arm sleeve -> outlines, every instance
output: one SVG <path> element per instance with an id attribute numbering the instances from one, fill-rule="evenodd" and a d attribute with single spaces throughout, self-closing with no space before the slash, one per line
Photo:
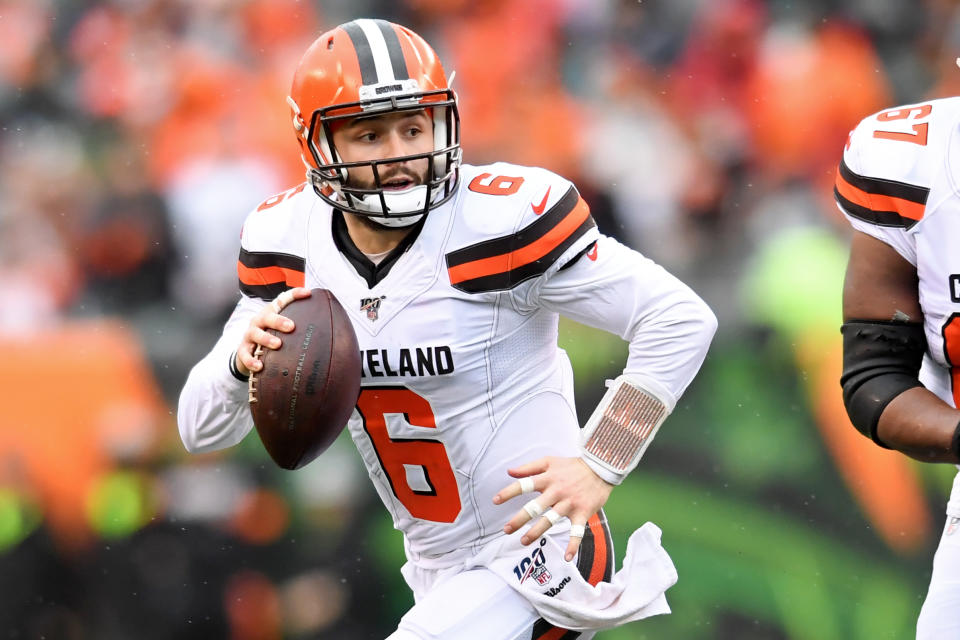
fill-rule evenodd
<path id="1" fill-rule="evenodd" d="M 716 317 L 703 300 L 686 285 L 657 264 L 611 238 L 600 235 L 595 247 L 569 264 L 563 260 L 543 278 L 532 294 L 537 296 L 541 306 L 584 324 L 616 334 L 629 342 L 629 356 L 624 373 L 640 380 L 669 400 L 671 410 L 700 368 L 717 327 Z"/>
<path id="2" fill-rule="evenodd" d="M 247 405 L 248 389 L 247 383 L 234 376 L 230 369 L 230 362 L 251 319 L 266 302 L 243 296 L 224 327 L 223 333 L 211 351 L 193 367 L 182 390 L 179 398 L 177 419 L 180 436 L 187 450 L 192 453 L 204 452 L 226 448 L 239 443 L 250 431 L 254 424 Z"/>

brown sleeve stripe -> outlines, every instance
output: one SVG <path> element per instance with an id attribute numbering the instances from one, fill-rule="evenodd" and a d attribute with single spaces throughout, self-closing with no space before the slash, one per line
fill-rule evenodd
<path id="1" fill-rule="evenodd" d="M 834 191 L 835 197 L 840 206 L 852 216 L 877 225 L 908 228 L 922 219 L 929 191 L 927 188 L 900 182 L 863 176 L 853 173 L 842 160 L 838 172 Z"/>
<path id="2" fill-rule="evenodd" d="M 612 576 L 612 556 L 609 552 L 610 537 L 605 518 L 601 520 L 599 513 L 593 515 L 587 522 L 585 535 L 581 543 L 581 550 L 578 562 L 578 569 L 591 585 L 595 585 L 602 581 L 609 581 Z M 582 549 L 585 542 L 588 549 Z"/>
<path id="3" fill-rule="evenodd" d="M 580 632 L 571 631 L 558 627 L 552 625 L 541 617 L 534 625 L 532 634 L 531 636 L 532 640 L 575 640 L 581 636 Z"/>
<path id="4" fill-rule="evenodd" d="M 268 252 L 251 252 L 241 249 L 237 265 L 240 289 L 246 295 L 270 301 L 285 290 L 294 287 L 303 287 L 305 281 L 304 274 L 305 262 L 303 258 L 288 254 Z"/>
<path id="5" fill-rule="evenodd" d="M 595 225 L 587 205 L 572 186 L 558 203 L 539 219 L 517 233 L 486 241 L 457 250 L 446 255 L 449 279 L 455 288 L 472 293 L 509 289 L 530 278 L 543 274 L 574 242 Z"/>

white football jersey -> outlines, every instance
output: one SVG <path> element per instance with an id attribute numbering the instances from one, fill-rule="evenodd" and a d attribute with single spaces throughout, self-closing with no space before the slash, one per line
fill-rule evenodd
<path id="1" fill-rule="evenodd" d="M 223 374 L 249 320 L 258 308 L 290 286 L 323 287 L 333 293 L 351 318 L 362 354 L 362 390 L 348 427 L 370 476 L 396 527 L 405 533 L 408 555 L 421 560 L 476 546 L 498 534 L 525 500 L 495 507 L 491 497 L 512 481 L 506 469 L 549 455 L 579 455 L 579 427 L 573 405 L 572 371 L 565 353 L 557 347 L 558 313 L 617 334 L 631 342 L 627 369 L 675 402 L 700 367 L 716 323 L 712 313 L 692 291 L 652 262 L 598 232 L 588 208 L 570 182 L 546 170 L 501 163 L 482 167 L 463 166 L 457 195 L 427 215 L 397 249 L 375 266 L 352 245 L 341 215 L 303 185 L 268 200 L 248 217 L 243 230 L 238 268 L 243 298 L 213 352 L 192 371 L 180 400 L 179 416 L 181 435 L 190 451 L 220 448 L 236 443 L 252 428 L 243 385 Z"/>
<path id="2" fill-rule="evenodd" d="M 920 301 L 928 350 L 920 377 L 924 385 L 953 407 L 960 406 L 960 248 L 960 192 L 957 185 L 960 165 L 960 98 L 947 98 L 886 110 L 865 118 L 850 134 L 838 172 L 835 193 L 838 204 L 854 228 L 886 242 L 917 269 Z"/>
<path id="3" fill-rule="evenodd" d="M 960 249 L 960 190 L 957 183 L 960 167 L 960 98 L 953 97 L 889 109 L 864 118 L 850 134 L 837 175 L 835 196 L 839 206 L 854 228 L 887 243 L 916 268 L 927 348 L 920 374 L 922 384 L 951 406 L 960 408 Z M 958 473 L 947 509 L 950 515 L 960 515 L 960 477 Z"/>

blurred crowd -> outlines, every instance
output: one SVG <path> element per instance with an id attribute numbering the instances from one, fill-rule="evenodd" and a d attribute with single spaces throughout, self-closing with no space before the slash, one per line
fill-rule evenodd
<path id="1" fill-rule="evenodd" d="M 816 0 L 352 0 L 0 0 L 0 343 L 8 364 L 0 374 L 0 629 L 21 638 L 380 638 L 409 603 L 396 574 L 397 541 L 347 442 L 340 442 L 317 463 L 293 475 L 274 470 L 254 438 L 224 454 L 188 458 L 178 442 L 173 415 L 180 386 L 193 362 L 209 349 L 238 297 L 235 266 L 242 220 L 260 201 L 305 179 L 285 99 L 298 58 L 317 34 L 354 17 L 382 17 L 412 27 L 436 47 L 460 97 L 465 160 L 473 165 L 499 160 L 547 167 L 576 181 L 602 230 L 650 256 L 690 283 L 717 311 L 722 326 L 714 369 L 759 335 L 781 335 L 797 386 L 825 366 L 817 354 L 839 324 L 839 293 L 830 288 L 841 275 L 845 224 L 832 202 L 834 171 L 847 133 L 861 118 L 887 106 L 960 93 L 960 6 L 952 0 Z M 600 378 L 613 367 L 605 360 L 578 368 L 581 410 L 593 406 Z M 803 427 L 814 433 L 831 412 L 811 394 L 797 396 L 812 405 Z M 930 523 L 887 545 L 900 551 L 921 546 Z M 850 487 L 870 520 L 884 509 Z M 766 637 L 790 637 L 772 622 Z"/>

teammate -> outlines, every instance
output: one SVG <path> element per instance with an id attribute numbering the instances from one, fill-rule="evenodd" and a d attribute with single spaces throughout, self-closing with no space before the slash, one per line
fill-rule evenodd
<path id="1" fill-rule="evenodd" d="M 960 140 L 960 97 L 892 108 L 864 119 L 849 136 L 837 177 L 835 195 L 839 206 L 855 229 L 843 293 L 844 368 L 841 380 L 846 407 L 853 425 L 880 446 L 896 449 L 923 462 L 960 463 L 960 324 L 960 195 L 958 188 Z M 934 562 L 930 586 L 917 624 L 917 639 L 960 639 L 960 475 L 956 477 L 946 511 L 946 523 Z"/>
<path id="2" fill-rule="evenodd" d="M 524 639 L 593 637 L 594 631 L 669 610 L 664 594 L 678 576 L 660 541 L 660 531 L 649 522 L 631 536 L 622 570 L 614 573 L 611 541 L 602 508 L 612 490 L 633 468 L 701 364 L 717 324 L 712 312 L 690 289 L 655 264 L 598 232 L 586 204 L 570 182 L 546 170 L 501 163 L 485 166 L 462 165 L 456 97 L 432 48 L 414 32 L 383 20 L 350 21 L 318 37 L 299 63 L 288 100 L 309 181 L 262 203 L 244 222 L 238 268 L 242 297 L 214 349 L 194 367 L 181 394 L 178 415 L 180 434 L 190 452 L 234 446 L 252 430 L 245 381 L 262 366 L 253 351 L 282 344 L 265 329 L 293 330 L 281 309 L 318 286 L 331 290 L 350 314 L 362 351 L 362 389 L 348 427 L 376 489 L 404 539 L 408 561 L 401 570 L 417 601 L 390 638 Z M 618 334 L 629 342 L 629 361 L 583 430 L 576 420 L 570 362 L 556 343 L 559 314 Z"/>

